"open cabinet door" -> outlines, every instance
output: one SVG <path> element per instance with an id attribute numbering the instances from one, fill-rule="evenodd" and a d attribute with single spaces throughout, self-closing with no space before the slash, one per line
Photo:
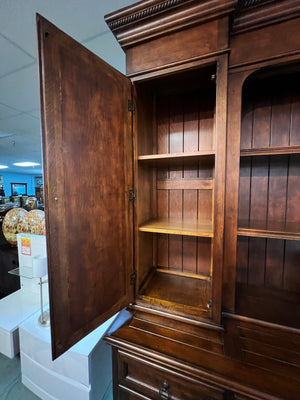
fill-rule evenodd
<path id="1" fill-rule="evenodd" d="M 39 15 L 37 21 L 41 94 L 43 159 L 50 307 L 53 358 L 57 357 L 111 316 L 132 301 L 133 291 L 130 281 L 133 265 L 133 207 L 129 199 L 129 192 L 133 184 L 132 159 L 132 129 L 131 114 L 128 110 L 128 101 L 131 97 L 131 83 L 128 79 Z"/>

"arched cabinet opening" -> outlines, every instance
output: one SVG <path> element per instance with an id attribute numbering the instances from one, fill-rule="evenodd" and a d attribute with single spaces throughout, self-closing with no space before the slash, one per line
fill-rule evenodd
<path id="1" fill-rule="evenodd" d="M 238 314 L 271 322 L 299 328 L 300 318 L 300 276 L 299 272 L 300 250 L 300 219 L 299 210 L 300 188 L 300 96 L 299 87 L 300 63 L 277 68 L 260 70 L 249 77 L 243 85 L 242 102 L 238 212 L 237 268 L 236 281 L 236 310 Z"/>

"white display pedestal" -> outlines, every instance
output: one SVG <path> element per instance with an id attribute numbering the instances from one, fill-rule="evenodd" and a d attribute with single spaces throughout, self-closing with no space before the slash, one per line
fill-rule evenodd
<path id="1" fill-rule="evenodd" d="M 71 399 L 76 400 L 102 400 L 111 384 L 112 378 L 111 351 L 111 347 L 102 340 L 103 335 L 113 321 L 115 317 L 113 317 L 100 326 L 65 353 L 53 362 L 51 356 L 51 340 L 49 327 L 41 327 L 38 323 L 38 318 L 41 313 L 36 313 L 22 324 L 19 329 L 22 379 L 23 384 L 42 399 L 61 400 Z"/>
<path id="2" fill-rule="evenodd" d="M 18 329 L 20 324 L 33 314 L 40 310 L 40 296 L 39 279 L 29 279 L 21 277 L 21 289 L 0 300 L 0 352 L 6 356 L 12 358 L 19 353 L 19 334 Z M 48 286 L 46 283 L 43 288 L 44 292 L 44 304 L 48 304 Z"/>
<path id="3" fill-rule="evenodd" d="M 41 309 L 41 301 L 46 306 L 49 302 L 47 277 L 46 246 L 46 240 L 45 236 L 26 234 L 17 234 L 19 267 L 8 272 L 20 276 L 21 289 L 0 300 L 0 352 L 12 359 L 19 351 L 19 334 L 18 329 L 21 324 L 34 313 Z M 41 293 L 40 279 L 44 281 L 43 288 L 43 299 L 41 299 Z"/>

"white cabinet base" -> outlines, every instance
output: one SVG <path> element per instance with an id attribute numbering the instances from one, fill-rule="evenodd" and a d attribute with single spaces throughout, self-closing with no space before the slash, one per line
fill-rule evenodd
<path id="1" fill-rule="evenodd" d="M 51 354 L 51 348 L 50 327 L 40 327 L 37 322 L 39 314 L 37 313 L 24 322 L 19 328 L 22 380 L 23 384 L 42 399 L 47 400 L 63 400 L 67 399 L 82 400 L 102 400 L 108 389 L 111 385 L 112 377 L 111 352 L 110 346 L 101 340 L 104 333 L 113 321 L 114 317 L 106 322 L 83 339 L 64 354 L 54 361 L 52 361 Z"/>
<path id="2" fill-rule="evenodd" d="M 19 334 L 18 329 L 20 324 L 29 317 L 40 309 L 40 300 L 39 293 L 33 293 L 21 289 L 0 300 L 0 352 L 6 356 L 12 358 L 19 353 Z"/>

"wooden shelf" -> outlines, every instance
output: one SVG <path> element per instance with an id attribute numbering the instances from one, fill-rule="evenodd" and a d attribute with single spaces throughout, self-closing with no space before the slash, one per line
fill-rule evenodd
<path id="1" fill-rule="evenodd" d="M 211 281 L 211 276 L 204 275 L 200 274 L 196 274 L 192 273 L 184 272 L 176 270 L 161 268 L 162 267 L 157 267 L 156 270 L 157 271 L 161 273 L 171 274 L 173 275 L 186 277 L 196 279 Z"/>
<path id="2" fill-rule="evenodd" d="M 145 232 L 160 233 L 178 235 L 192 236 L 207 237 L 213 237 L 213 226 L 211 221 L 186 220 L 170 219 L 155 219 L 147 221 L 139 226 L 139 231 Z"/>
<path id="3" fill-rule="evenodd" d="M 300 154 L 300 146 L 284 146 L 280 147 L 269 147 L 265 148 L 245 149 L 241 149 L 241 157 L 256 156 L 278 155 Z"/>
<path id="4" fill-rule="evenodd" d="M 160 154 L 142 155 L 138 157 L 138 161 L 144 163 L 142 164 L 158 167 L 163 167 L 194 164 L 200 162 L 210 163 L 214 161 L 215 154 L 215 150 L 204 150 L 206 151 L 194 152 L 179 153 L 165 154 Z"/>
<path id="5" fill-rule="evenodd" d="M 275 222 L 266 224 L 261 222 L 255 221 L 251 221 L 250 228 L 248 222 L 247 224 L 242 222 L 239 223 L 238 234 L 240 236 L 256 237 L 267 238 L 279 239 L 294 240 L 300 240 L 300 223 L 293 223 Z"/>
<path id="6" fill-rule="evenodd" d="M 211 312 L 208 304 L 211 299 L 211 281 L 207 280 L 196 279 L 195 278 L 163 273 L 159 271 L 155 271 L 149 278 L 149 279 L 145 285 L 140 291 L 137 299 L 137 303 L 141 302 L 150 303 L 154 307 L 156 306 L 162 309 L 171 309 L 174 313 L 174 309 L 178 313 L 190 314 L 199 317 L 204 315 L 209 316 Z M 186 293 L 195 293 L 195 296 L 187 296 Z"/>

